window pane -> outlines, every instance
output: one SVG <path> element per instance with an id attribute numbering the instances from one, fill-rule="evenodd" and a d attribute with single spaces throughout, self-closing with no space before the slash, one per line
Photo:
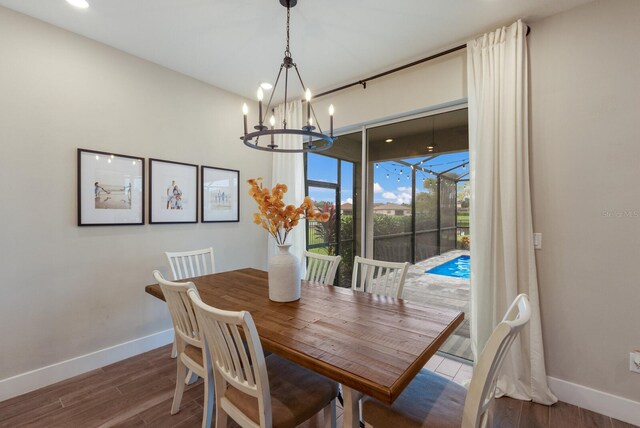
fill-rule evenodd
<path id="1" fill-rule="evenodd" d="M 307 247 L 323 254 L 335 255 L 337 239 L 335 206 L 336 196 L 336 189 L 309 186 L 309 194 L 314 204 L 320 211 L 330 213 L 330 219 L 326 222 L 321 222 L 313 220 L 307 221 L 308 235 Z"/>
<path id="2" fill-rule="evenodd" d="M 357 209 L 359 205 L 358 198 L 360 194 L 362 169 L 362 134 L 358 132 L 351 134 L 341 135 L 331 148 L 321 153 L 306 153 L 306 182 L 309 195 L 321 211 L 329 212 L 330 218 L 328 223 L 307 222 L 307 250 L 321 254 L 342 255 L 342 260 L 334 282 L 335 286 L 350 287 L 353 257 L 360 254 L 361 210 Z"/>
<path id="3" fill-rule="evenodd" d="M 307 180 L 317 181 L 331 183 L 337 183 L 338 179 L 338 160 L 334 158 L 313 153 L 308 153 L 307 160 Z"/>

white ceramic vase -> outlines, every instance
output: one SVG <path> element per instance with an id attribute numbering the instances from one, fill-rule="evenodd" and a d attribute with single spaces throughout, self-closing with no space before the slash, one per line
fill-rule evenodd
<path id="1" fill-rule="evenodd" d="M 290 302 L 300 299 L 301 289 L 301 279 L 298 259 L 288 251 L 292 244 L 278 244 L 278 252 L 270 258 L 268 266 L 268 274 L 269 296 L 270 300 L 278 302 Z"/>

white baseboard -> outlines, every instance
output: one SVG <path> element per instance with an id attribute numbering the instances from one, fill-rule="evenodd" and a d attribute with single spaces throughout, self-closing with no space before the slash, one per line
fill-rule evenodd
<path id="1" fill-rule="evenodd" d="M 0 402 L 69 378 L 122 360 L 173 342 L 174 333 L 172 329 L 163 331 L 103 349 L 21 374 L 0 380 Z"/>
<path id="2" fill-rule="evenodd" d="M 634 401 L 577 384 L 548 376 L 548 383 L 550 388 L 560 401 L 575 405 L 635 425 L 640 425 L 640 402 Z"/>

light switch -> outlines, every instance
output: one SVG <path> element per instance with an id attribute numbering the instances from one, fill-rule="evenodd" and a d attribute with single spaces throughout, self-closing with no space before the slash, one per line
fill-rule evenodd
<path id="1" fill-rule="evenodd" d="M 542 248 L 542 234 L 540 233 L 533 233 L 534 249 L 541 250 Z"/>

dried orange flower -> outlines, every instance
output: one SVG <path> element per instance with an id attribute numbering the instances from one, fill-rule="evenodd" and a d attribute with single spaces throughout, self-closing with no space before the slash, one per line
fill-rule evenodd
<path id="1" fill-rule="evenodd" d="M 329 220 L 329 213 L 323 213 L 314 206 L 310 197 L 306 196 L 299 207 L 292 205 L 286 205 L 283 201 L 284 194 L 288 189 L 285 184 L 277 184 L 270 190 L 264 187 L 263 188 L 262 177 L 246 180 L 250 187 L 248 194 L 252 196 L 258 205 L 259 212 L 254 213 L 253 218 L 254 223 L 260 225 L 272 235 L 278 244 L 284 244 L 289 232 L 298 224 L 301 219 L 307 219 L 325 222 Z"/>

